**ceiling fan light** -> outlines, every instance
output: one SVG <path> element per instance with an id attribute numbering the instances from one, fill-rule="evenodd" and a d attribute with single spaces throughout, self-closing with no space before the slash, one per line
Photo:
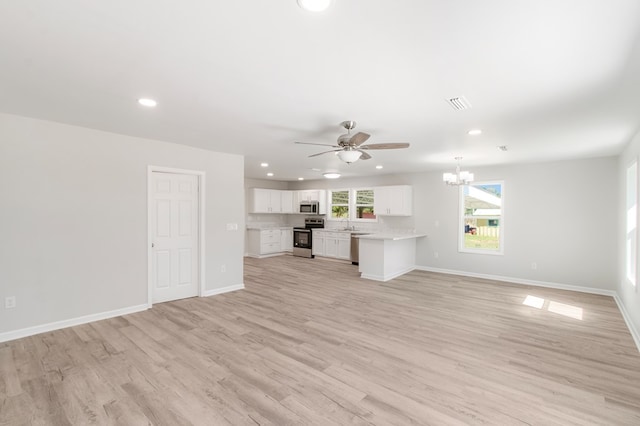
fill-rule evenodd
<path id="1" fill-rule="evenodd" d="M 362 152 L 355 150 L 348 150 L 346 151 L 339 151 L 337 155 L 340 159 L 346 163 L 352 163 L 356 161 L 361 157 L 362 153 Z"/>
<path id="2" fill-rule="evenodd" d="M 327 173 L 323 173 L 323 176 L 328 179 L 336 179 L 340 177 L 341 176 L 339 173 L 335 172 L 325 172 Z"/>
<path id="3" fill-rule="evenodd" d="M 330 5 L 332 0 L 297 0 L 298 4 L 302 9 L 313 12 L 321 12 L 327 9 Z"/>

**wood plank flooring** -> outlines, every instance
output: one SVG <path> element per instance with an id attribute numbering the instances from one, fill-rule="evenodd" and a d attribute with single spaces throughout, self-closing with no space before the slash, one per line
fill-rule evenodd
<path id="1" fill-rule="evenodd" d="M 140 425 L 470 425 L 640 425 L 640 357 L 613 298 L 425 272 L 413 272 L 384 284 L 358 278 L 357 268 L 347 263 L 285 256 L 245 260 L 245 290 L 223 295 L 158 304 L 151 310 L 0 344 L 0 425 L 76 425 L 99 424 Z M 522 304 L 527 295 L 545 299 L 541 309 Z"/>

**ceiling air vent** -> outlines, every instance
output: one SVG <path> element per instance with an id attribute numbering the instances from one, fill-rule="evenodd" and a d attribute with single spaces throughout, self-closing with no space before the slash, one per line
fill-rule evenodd
<path id="1" fill-rule="evenodd" d="M 446 100 L 447 102 L 453 109 L 458 110 L 463 110 L 470 109 L 471 105 L 467 99 L 463 96 L 458 96 L 460 97 L 456 97 L 450 98 Z"/>

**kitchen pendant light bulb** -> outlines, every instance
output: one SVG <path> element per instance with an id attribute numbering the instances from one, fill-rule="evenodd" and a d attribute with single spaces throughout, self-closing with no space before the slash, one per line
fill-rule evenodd
<path id="1" fill-rule="evenodd" d="M 443 173 L 443 182 L 449 185 L 456 185 L 454 186 L 467 185 L 474 181 L 474 174 L 467 171 L 460 171 L 460 161 L 463 157 L 455 157 L 457 164 L 455 173 Z"/>
<path id="2" fill-rule="evenodd" d="M 339 151 L 337 154 L 339 158 L 343 161 L 348 164 L 352 163 L 356 161 L 361 157 L 362 153 L 362 152 L 355 150 L 349 150 L 345 151 Z"/>

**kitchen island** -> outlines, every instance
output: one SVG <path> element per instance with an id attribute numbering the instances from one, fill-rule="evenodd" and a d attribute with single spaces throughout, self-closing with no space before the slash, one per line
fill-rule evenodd
<path id="1" fill-rule="evenodd" d="M 360 256 L 359 257 L 359 270 L 362 278 L 378 281 L 388 281 L 415 269 L 416 251 L 416 239 L 426 237 L 426 234 L 414 233 L 382 233 L 378 234 L 358 235 Z"/>

